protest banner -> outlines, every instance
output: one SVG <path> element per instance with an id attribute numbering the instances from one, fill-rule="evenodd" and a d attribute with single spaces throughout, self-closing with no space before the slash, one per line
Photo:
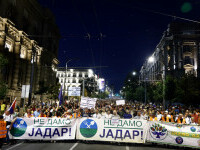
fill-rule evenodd
<path id="1" fill-rule="evenodd" d="M 39 118 L 18 118 L 14 121 L 13 126 L 9 134 L 9 137 L 12 139 L 25 139 L 30 140 L 28 139 L 43 140 L 50 140 L 48 139 L 57 140 L 66 140 L 75 139 L 76 125 L 76 120 L 74 119 L 70 120 L 65 118 L 46 118 L 43 117 Z"/>
<path id="2" fill-rule="evenodd" d="M 117 100 L 116 103 L 116 105 L 125 105 L 125 100 Z"/>
<path id="3" fill-rule="evenodd" d="M 68 90 L 68 96 L 80 96 L 81 90 L 81 88 L 79 87 L 69 87 Z"/>
<path id="4" fill-rule="evenodd" d="M 96 103 L 97 99 L 96 98 L 82 97 L 81 98 L 80 108 L 89 108 L 87 109 L 95 108 Z"/>
<path id="5" fill-rule="evenodd" d="M 81 97 L 80 108 L 87 108 L 88 106 L 88 97 Z"/>
<path id="6" fill-rule="evenodd" d="M 78 120 L 77 125 L 77 131 L 76 138 L 79 140 L 86 140 L 105 141 L 125 142 L 132 143 L 144 143 L 145 141 L 144 134 L 146 131 L 147 121 L 134 119 L 133 120 L 127 119 L 119 119 L 118 124 L 112 124 L 112 119 L 101 119 L 91 118 L 85 119 L 87 118 L 82 118 Z"/>
<path id="7" fill-rule="evenodd" d="M 200 126 L 196 126 L 177 124 L 168 123 L 154 122 L 149 122 L 148 125 L 149 125 L 147 133 L 147 141 L 150 142 L 154 142 L 162 144 L 166 144 L 178 146 L 189 147 L 200 148 Z"/>

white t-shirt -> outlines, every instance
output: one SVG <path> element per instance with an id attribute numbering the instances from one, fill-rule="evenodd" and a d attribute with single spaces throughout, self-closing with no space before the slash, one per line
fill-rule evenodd
<path id="1" fill-rule="evenodd" d="M 158 114 L 160 115 L 157 115 L 157 120 L 160 121 L 162 117 L 162 114 Z"/>
<path id="2" fill-rule="evenodd" d="M 105 119 L 111 119 L 112 118 L 112 114 L 106 114 L 105 117 Z"/>
<path id="3" fill-rule="evenodd" d="M 102 117 L 101 114 L 97 113 L 99 114 L 94 113 L 96 114 L 92 114 L 94 115 L 91 117 L 96 118 L 100 119 Z"/>
<path id="4" fill-rule="evenodd" d="M 191 118 L 187 117 L 185 118 L 186 124 L 191 124 Z"/>
<path id="5" fill-rule="evenodd" d="M 8 122 L 12 122 L 13 118 L 13 115 L 12 114 L 8 115 L 7 115 L 4 113 L 3 115 L 4 121 Z M 6 128 L 9 128 L 10 126 L 11 125 L 7 125 Z"/>

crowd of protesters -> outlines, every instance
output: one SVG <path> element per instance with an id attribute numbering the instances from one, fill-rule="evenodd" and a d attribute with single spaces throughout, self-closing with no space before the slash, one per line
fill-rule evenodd
<path id="1" fill-rule="evenodd" d="M 95 108 L 87 109 L 88 108 L 83 109 L 79 107 L 81 102 L 76 101 L 65 101 L 64 105 L 59 106 L 57 102 L 52 104 L 48 103 L 42 103 L 35 105 L 31 105 L 25 108 L 24 111 L 20 111 L 20 109 L 18 106 L 15 110 L 13 115 L 6 111 L 6 107 L 5 103 L 1 104 L 1 111 L 4 116 L 5 121 L 10 121 L 17 117 L 25 117 L 29 118 L 34 117 L 54 117 L 67 118 L 71 119 L 72 118 L 89 117 L 107 119 L 114 119 L 112 118 L 119 119 L 142 119 L 152 121 L 159 121 L 176 123 L 181 124 L 185 124 L 200 125 L 200 109 L 190 106 L 185 106 L 181 104 L 173 105 L 168 105 L 168 107 L 164 109 L 164 107 L 160 104 L 155 104 L 151 103 L 145 104 L 138 102 L 128 103 L 122 106 L 117 106 L 114 100 L 104 101 L 100 100 L 96 102 Z"/>
<path id="2" fill-rule="evenodd" d="M 66 101 L 60 106 L 56 103 L 50 104 L 49 102 L 36 104 L 33 104 L 27 107 L 27 106 L 22 109 L 17 105 L 13 114 L 11 114 L 8 110 L 10 106 L 5 103 L 0 104 L 1 109 L 0 121 L 6 122 L 6 131 L 7 129 L 6 143 L 9 143 L 8 130 L 12 129 L 10 126 L 12 121 L 17 117 L 23 117 L 27 118 L 36 117 L 52 117 L 73 119 L 74 118 L 89 117 L 101 119 L 142 119 L 150 121 L 160 121 L 181 124 L 196 125 L 200 125 L 200 109 L 190 106 L 186 106 L 178 104 L 176 105 L 169 105 L 166 109 L 160 104 L 156 104 L 150 103 L 146 104 L 138 102 L 134 102 L 130 103 L 129 102 L 122 106 L 122 105 L 117 106 L 115 100 L 105 101 L 101 100 L 97 100 L 95 108 L 87 109 L 80 108 L 80 102 L 75 100 L 71 101 Z"/>

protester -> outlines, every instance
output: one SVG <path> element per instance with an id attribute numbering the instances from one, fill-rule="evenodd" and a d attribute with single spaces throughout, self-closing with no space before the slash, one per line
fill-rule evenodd
<path id="1" fill-rule="evenodd" d="M 6 121 L 4 121 L 4 119 L 2 115 L 0 115 L 0 150 L 1 150 L 1 149 L 3 145 L 3 143 L 6 137 L 7 133 L 6 125 Z"/>
<path id="2" fill-rule="evenodd" d="M 4 121 L 6 121 L 6 130 L 7 128 L 6 142 L 8 144 L 10 142 L 8 133 L 10 126 L 11 123 L 13 119 L 13 115 L 9 113 L 11 112 L 7 111 L 3 114 Z"/>
<path id="3" fill-rule="evenodd" d="M 5 111 L 6 107 L 6 105 L 4 101 L 1 105 L 1 114 L 3 115 Z"/>
<path id="4" fill-rule="evenodd" d="M 92 117 L 94 118 L 98 118 L 99 120 L 102 116 L 99 112 L 99 110 L 97 108 L 95 111 L 95 115 L 94 113 Z"/>
<path id="5" fill-rule="evenodd" d="M 38 117 L 40 114 L 40 108 L 38 108 L 34 111 L 33 115 L 34 117 Z"/>

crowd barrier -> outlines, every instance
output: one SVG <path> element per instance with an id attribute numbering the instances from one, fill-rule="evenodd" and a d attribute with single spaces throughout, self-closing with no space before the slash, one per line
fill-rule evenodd
<path id="1" fill-rule="evenodd" d="M 106 141 L 118 142 L 135 143 L 139 143 L 156 142 L 156 143 L 173 145 L 177 146 L 192 147 L 200 149 L 200 126 L 196 126 L 184 125 L 169 123 L 150 121 L 135 119 L 107 119 L 85 118 L 74 119 L 58 118 L 17 118 L 14 123 L 9 135 L 11 139 L 41 140 L 83 140 Z"/>

